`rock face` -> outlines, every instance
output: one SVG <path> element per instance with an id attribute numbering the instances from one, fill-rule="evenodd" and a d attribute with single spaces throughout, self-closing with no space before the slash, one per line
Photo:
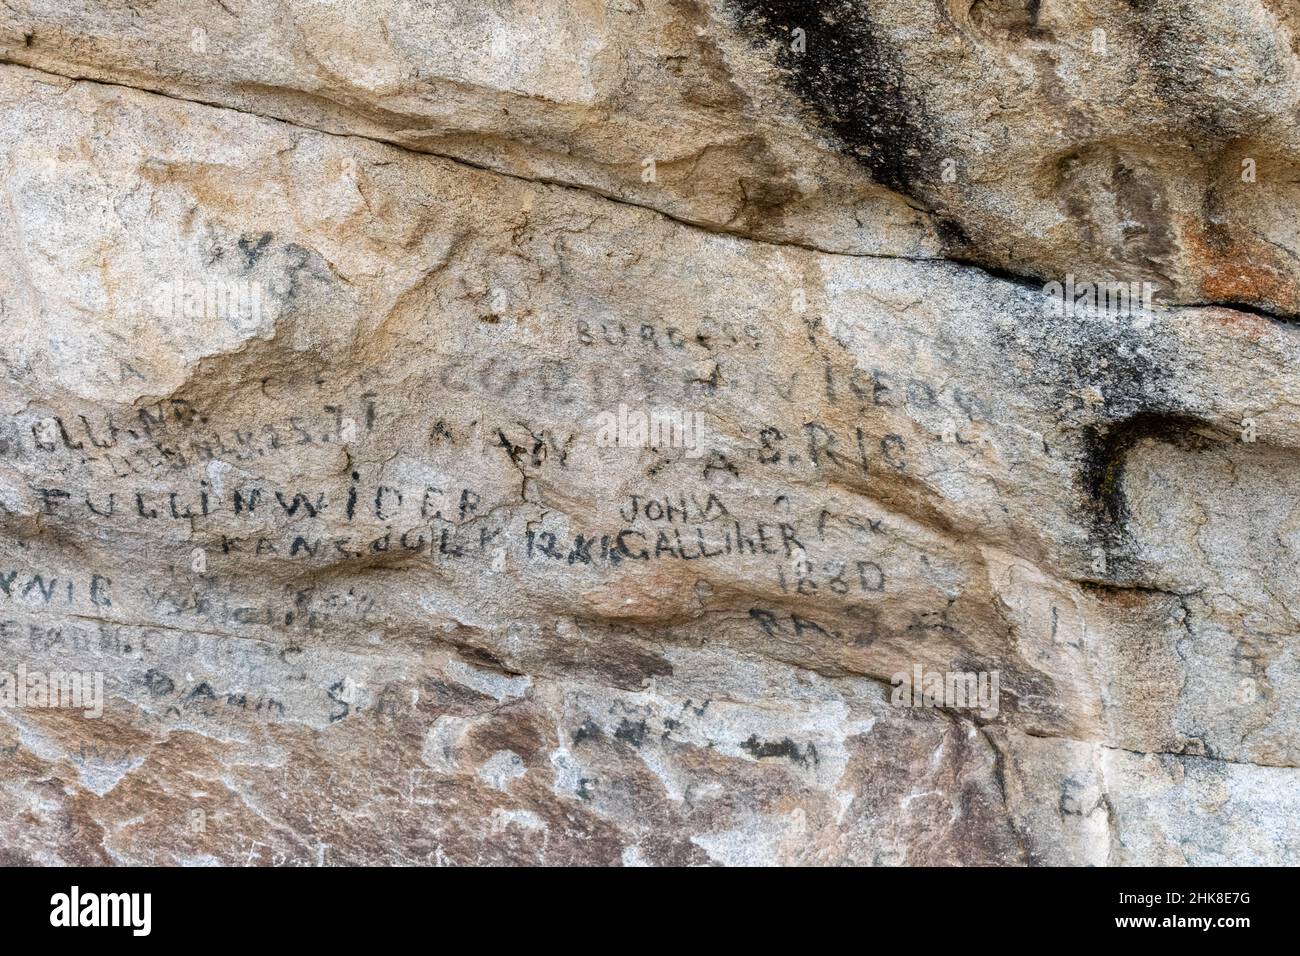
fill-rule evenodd
<path id="1" fill-rule="evenodd" d="M 0 624 L 0 862 L 166 864 L 1195 864 L 1300 862 L 1300 470 L 1297 183 L 1300 18 L 1282 1 L 1041 3 L 1018 0 L 789 4 L 757 0 L 468 3 L 165 0 L 150 5 L 10 1 L 0 12 L 0 251 Z"/>

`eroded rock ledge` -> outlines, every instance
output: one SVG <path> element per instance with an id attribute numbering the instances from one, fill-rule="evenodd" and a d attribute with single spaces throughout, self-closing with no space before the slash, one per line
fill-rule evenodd
<path id="1" fill-rule="evenodd" d="M 9 4 L 0 20 L 4 190 L 0 242 L 13 266 L 0 275 L 0 669 L 102 675 L 103 715 L 37 705 L 0 708 L 0 775 L 7 863 L 1295 863 L 1297 850 L 1296 478 L 1298 333 L 1291 325 L 1294 241 L 1271 219 L 1286 188 L 1260 151 L 1256 191 L 1231 221 L 1199 204 L 1209 169 L 1188 164 L 1162 110 L 1218 101 L 1211 86 L 1118 85 L 1124 61 L 1064 68 L 1081 21 L 998 3 L 937 15 L 905 4 L 825 6 L 792 51 L 793 14 L 772 4 L 408 9 L 411 5 L 234 4 L 163 4 L 146 19 L 103 5 Z M 1223 136 L 1295 137 L 1279 110 L 1295 63 L 1286 16 L 1262 4 L 1233 9 L 1232 29 L 1271 92 L 1236 105 Z M 1160 284 L 1157 309 L 1052 315 L 1034 278 L 1066 274 Z M 997 708 L 896 707 L 891 679 L 912 672 L 998 672 Z M 657 410 L 689 416 L 687 440 L 610 444 L 603 428 Z M 1018 147 L 963 145 L 952 184 L 932 162 L 987 128 L 1001 81 L 1018 99 L 998 113 Z M 1233 238 L 1206 258 L 1188 238 L 1256 233 L 1282 256 L 1261 261 Z M 1127 109 L 1131 123 L 1118 160 L 1090 132 Z M 848 72 L 823 89 L 809 68 L 821 42 Z M 1048 136 L 1035 96 L 1072 104 L 1071 123 Z M 1034 180 L 1049 154 L 1074 176 L 1064 193 Z M 1095 13 L 1119 57 L 1128 9 Z M 1114 230 L 1070 202 L 1114 202 Z M 1229 295 L 1206 277 L 1253 269 Z M 873 73 L 848 70 L 858 48 L 875 51 Z M 1256 310 L 1175 306 L 1229 300 Z M 1187 55 L 1172 39 L 1155 64 Z"/>

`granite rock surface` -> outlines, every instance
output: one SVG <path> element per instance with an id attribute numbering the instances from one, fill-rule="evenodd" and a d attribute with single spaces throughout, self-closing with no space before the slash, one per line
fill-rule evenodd
<path id="1" fill-rule="evenodd" d="M 777 3 L 756 0 L 470 3 L 161 0 L 151 4 L 8 1 L 0 15 L 0 615 L 0 862 L 100 864 L 1294 864 L 1300 861 L 1300 356 L 1297 203 L 1300 17 L 1283 1 Z"/>

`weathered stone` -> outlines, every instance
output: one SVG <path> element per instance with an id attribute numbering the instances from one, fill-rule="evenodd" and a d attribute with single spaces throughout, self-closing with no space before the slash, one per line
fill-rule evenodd
<path id="1" fill-rule="evenodd" d="M 1287 153 L 1292 23 L 1261 3 L 1222 11 L 1233 36 L 1193 54 L 1194 24 L 1152 34 L 1177 4 L 1049 10 L 1018 3 L 826 5 L 794 50 L 797 9 L 773 4 L 237 5 L 232 2 L 151 8 L 11 2 L 0 15 L 3 185 L 0 304 L 0 672 L 100 674 L 103 714 L 16 700 L 0 710 L 0 806 L 6 862 L 126 863 L 1105 864 L 1295 863 L 1300 681 L 1294 613 L 1300 338 L 1280 317 L 1296 311 L 1287 189 L 1251 136 Z M 1156 302 L 1060 313 L 1039 287 L 1068 280 L 1156 284 Z M 925 703 L 926 675 L 971 675 L 990 699 Z M 1259 152 L 1258 180 L 1214 186 L 1236 149 Z M 1235 49 L 1240 76 L 1202 82 Z M 1104 28 L 1105 60 L 1077 43 Z M 638 432 L 659 411 L 675 429 Z"/>

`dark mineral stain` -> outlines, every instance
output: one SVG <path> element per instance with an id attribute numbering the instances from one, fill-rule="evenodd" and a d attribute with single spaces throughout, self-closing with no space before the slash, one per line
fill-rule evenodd
<path id="1" fill-rule="evenodd" d="M 1165 183 L 1144 157 L 1121 143 L 1092 143 L 1071 152 L 1056 162 L 1056 174 L 1067 211 L 1078 224 L 1083 242 L 1109 257 L 1130 282 L 1140 279 L 1156 282 L 1162 290 L 1173 287 L 1171 260 L 1178 254 Z"/>
<path id="2" fill-rule="evenodd" d="M 1197 430 L 1209 427 L 1204 422 L 1184 414 L 1144 411 L 1104 428 L 1091 427 L 1084 429 L 1084 459 L 1079 478 L 1083 489 L 1094 510 L 1094 537 L 1105 544 L 1113 546 L 1122 540 L 1122 527 L 1129 513 L 1123 490 L 1124 471 L 1130 451 L 1143 440 L 1153 440 L 1192 450 L 1203 450 L 1211 445 L 1211 441 Z"/>
<path id="3" fill-rule="evenodd" d="M 867 169 L 876 182 L 919 200 L 920 184 L 934 179 L 938 171 L 927 165 L 934 148 L 926 132 L 923 104 L 915 93 L 908 91 L 899 55 L 874 26 L 867 4 L 842 0 L 803 2 L 796 0 L 731 0 L 739 30 L 754 43 L 766 47 L 783 73 L 786 85 L 844 145 L 846 151 Z"/>
<path id="4" fill-rule="evenodd" d="M 1132 23 L 1141 52 L 1140 69 L 1150 77 L 1155 93 L 1168 116 L 1175 117 L 1202 141 L 1220 145 L 1235 137 L 1254 133 L 1248 111 L 1235 112 L 1207 105 L 1206 88 L 1205 35 L 1220 27 L 1206 23 L 1203 13 L 1193 5 L 1177 0 L 1126 0 L 1133 14 Z"/>
<path id="5" fill-rule="evenodd" d="M 1039 25 L 1042 0 L 975 0 L 970 7 L 970 18 L 975 25 L 987 33 L 1013 38 L 1038 37 L 1042 35 Z"/>
<path id="6" fill-rule="evenodd" d="M 944 248 L 958 253 L 971 250 L 973 246 L 972 240 L 964 227 L 955 219 L 947 215 L 938 215 L 935 220 L 935 228 Z"/>
<path id="7" fill-rule="evenodd" d="M 486 649 L 467 645 L 458 647 L 458 653 L 466 662 L 498 672 L 510 678 L 515 678 L 523 676 L 522 672 L 509 666 L 500 658 Z"/>

